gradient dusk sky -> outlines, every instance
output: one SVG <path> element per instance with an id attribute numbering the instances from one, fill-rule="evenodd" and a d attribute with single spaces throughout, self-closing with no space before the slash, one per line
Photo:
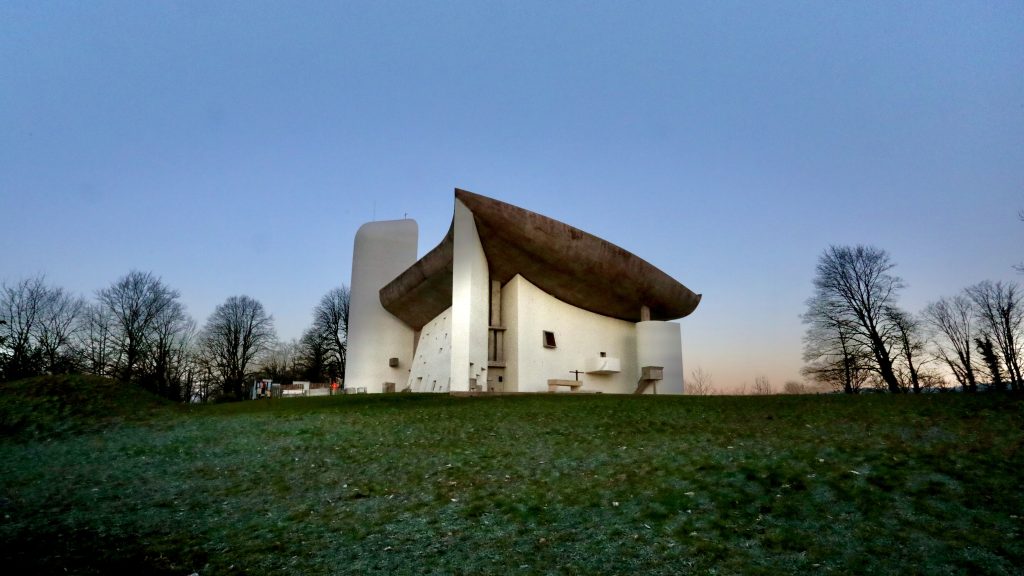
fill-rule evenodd
<path id="1" fill-rule="evenodd" d="M 180 2 L 44 2 L 8 0 L 0 4 L 0 279 L 8 283 L 43 272 L 49 281 L 88 298 L 133 268 L 153 272 L 178 291 L 200 326 L 218 303 L 237 293 L 256 297 L 272 312 L 281 339 L 297 338 L 310 322 L 312 307 L 329 288 L 350 281 L 353 234 L 363 221 L 409 217 L 419 221 L 421 254 L 439 242 L 451 222 L 455 186 L 484 194 L 576 226 L 634 252 L 705 296 L 695 313 L 682 321 L 686 370 L 703 367 L 721 390 L 766 375 L 777 385 L 800 376 L 802 321 L 817 258 L 829 244 L 871 244 L 888 250 L 907 286 L 900 301 L 910 311 L 983 279 L 1024 281 L 1013 268 L 1024 256 L 1024 102 L 1024 2 L 1006 2 Z"/>

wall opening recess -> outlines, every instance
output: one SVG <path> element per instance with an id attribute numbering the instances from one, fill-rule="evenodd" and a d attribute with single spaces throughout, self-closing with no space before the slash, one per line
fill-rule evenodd
<path id="1" fill-rule="evenodd" d="M 543 331 L 543 344 L 545 348 L 556 348 L 556 343 L 555 336 L 554 332 L 550 331 Z"/>

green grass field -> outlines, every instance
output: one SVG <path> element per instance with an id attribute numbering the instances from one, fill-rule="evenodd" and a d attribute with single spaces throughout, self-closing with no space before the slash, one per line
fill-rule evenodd
<path id="1" fill-rule="evenodd" d="M 273 400 L 187 408 L 166 405 L 140 392 L 117 397 L 107 380 L 70 377 L 0 386 L 0 538 L 3 572 L 10 574 L 108 574 L 118 569 L 150 574 L 881 574 L 1020 574 L 1024 565 L 1024 400 L 1007 396 L 898 396 L 652 397 L 580 395 L 477 397 L 402 395 Z"/>

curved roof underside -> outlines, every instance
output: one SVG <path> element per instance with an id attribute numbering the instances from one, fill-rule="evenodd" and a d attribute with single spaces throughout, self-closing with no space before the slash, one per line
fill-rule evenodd
<path id="1" fill-rule="evenodd" d="M 490 278 L 504 284 L 518 273 L 547 293 L 571 305 L 603 315 L 633 322 L 641 321 L 641 306 L 649 306 L 651 320 L 670 320 L 687 316 L 697 307 L 701 297 L 651 264 L 618 246 L 571 226 L 533 212 L 457 188 L 454 195 L 473 213 L 479 235 L 490 269 Z M 381 302 L 386 309 L 416 330 L 451 306 L 454 232 L 451 228 L 441 243 L 380 291 Z"/>

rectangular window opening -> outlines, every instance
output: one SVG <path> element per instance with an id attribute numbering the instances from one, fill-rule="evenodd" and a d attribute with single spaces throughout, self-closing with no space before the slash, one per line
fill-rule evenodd
<path id="1" fill-rule="evenodd" d="M 554 332 L 550 331 L 543 331 L 543 343 L 544 347 L 549 348 L 556 348 L 556 343 L 555 336 Z"/>

